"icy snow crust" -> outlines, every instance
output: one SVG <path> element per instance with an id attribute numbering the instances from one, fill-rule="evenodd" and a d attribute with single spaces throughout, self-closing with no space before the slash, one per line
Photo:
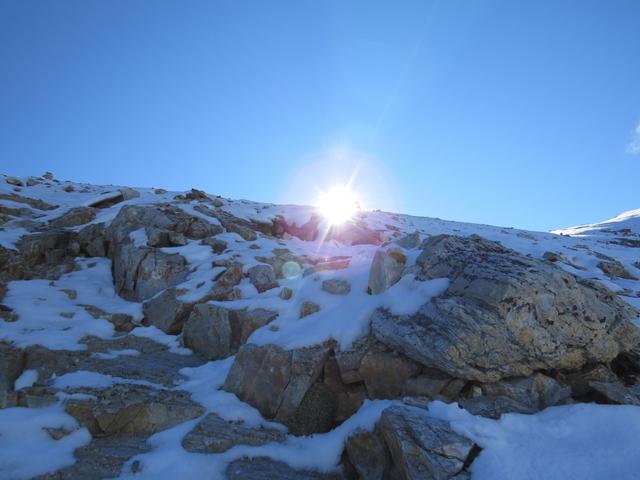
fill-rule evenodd
<path id="1" fill-rule="evenodd" d="M 477 442 L 484 450 L 471 466 L 473 479 L 561 479 L 640 478 L 640 407 L 581 404 L 550 408 L 535 415 L 508 414 L 497 420 L 475 417 L 457 406 L 433 402 L 423 414 L 451 421 L 454 429 Z M 345 246 L 336 242 L 306 242 L 295 238 L 285 241 L 263 237 L 249 243 L 233 232 L 216 236 L 228 242 L 228 250 L 214 258 L 240 260 L 246 270 L 260 263 L 255 257 L 271 257 L 273 249 L 287 247 L 293 254 L 317 259 L 348 256 L 348 267 L 279 281 L 296 292 L 289 302 L 279 298 L 280 288 L 260 293 L 245 279 L 241 284 L 242 299 L 223 303 L 228 308 L 263 307 L 280 314 L 270 325 L 254 332 L 249 341 L 258 344 L 274 343 L 290 349 L 335 339 L 343 350 L 368 332 L 370 314 L 381 305 L 396 313 L 413 313 L 420 305 L 447 289 L 447 278 L 417 283 L 409 274 L 382 295 L 370 296 L 366 292 L 369 269 L 376 247 L 368 245 Z M 0 338 L 22 347 L 39 344 L 51 349 L 81 350 L 87 347 L 79 341 L 90 334 L 105 339 L 115 336 L 111 323 L 90 316 L 82 305 L 92 305 L 110 313 L 126 313 L 141 321 L 142 305 L 119 298 L 113 288 L 110 260 L 102 258 L 77 258 L 77 269 L 55 281 L 37 280 L 11 282 L 4 302 L 20 316 L 16 322 L 0 322 Z M 640 307 L 640 281 L 608 277 L 599 269 L 599 253 L 620 261 L 630 274 L 640 278 L 637 250 L 616 242 L 616 238 L 640 239 L 640 210 L 631 211 L 605 222 L 545 233 L 376 212 L 362 212 L 358 220 L 392 238 L 393 233 L 449 234 L 462 235 L 477 234 L 538 259 L 547 251 L 562 255 L 559 265 L 577 276 L 599 280 L 632 304 Z M 337 467 L 345 439 L 357 428 L 373 429 L 381 412 L 394 401 L 367 401 L 356 414 L 331 432 L 303 437 L 288 436 L 286 442 L 258 447 L 237 446 L 221 454 L 197 454 L 184 451 L 180 440 L 199 422 L 196 418 L 150 437 L 151 451 L 132 458 L 124 467 L 121 478 L 222 478 L 229 462 L 244 456 L 267 456 L 295 467 L 329 472 Z M 0 478 L 27 478 L 74 464 L 73 450 L 90 442 L 90 434 L 63 411 L 64 393 L 58 404 L 45 408 L 11 408 L 0 410 Z M 194 400 L 225 419 L 284 429 L 281 425 L 266 421 L 256 409 L 220 389 L 233 362 L 232 357 L 181 371 L 183 378 L 174 388 L 190 392 Z M 0 178 L 0 194 L 17 194 L 58 206 L 54 210 L 38 211 L 37 223 L 53 220 L 72 208 L 116 196 L 120 187 L 49 181 L 17 189 Z M 225 269 L 210 267 L 214 256 L 210 248 L 191 240 L 186 246 L 163 249 L 186 257 L 192 271 L 180 288 L 185 290 L 182 300 L 196 300 L 212 286 L 212 278 Z M 312 207 L 264 204 L 242 200 L 219 199 L 226 211 L 243 219 L 269 221 L 279 214 L 300 226 L 311 218 Z M 130 380 L 80 370 L 51 380 L 61 389 L 85 386 L 101 389 Z M 139 197 L 99 210 L 93 223 L 110 223 L 123 205 L 173 202 L 177 192 L 159 192 L 138 187 Z M 129 334 L 146 337 L 188 356 L 191 352 L 181 346 L 179 337 L 167 335 L 154 327 L 138 327 Z M 341 278 L 351 283 L 351 293 L 333 296 L 321 289 L 322 279 Z M 7 223 L 0 231 L 0 245 L 11 249 L 27 230 Z M 307 299 L 320 305 L 320 311 L 299 320 L 300 305 Z M 26 370 L 16 383 L 16 388 L 25 388 L 37 381 L 37 373 Z M 176 204 L 188 213 L 218 224 L 217 220 L 192 209 L 196 202 Z M 43 429 L 63 427 L 73 432 L 56 441 Z M 124 360 L 136 350 L 116 350 L 100 355 Z M 145 245 L 147 238 L 143 229 L 130 234 L 136 245 Z M 0 199 L 0 205 L 12 208 L 29 207 L 21 202 Z M 130 466 L 137 460 L 144 468 L 134 475 Z M 409 251 L 410 262 L 415 261 L 418 251 Z M 160 385 L 142 382 L 150 388 L 167 388 Z"/>

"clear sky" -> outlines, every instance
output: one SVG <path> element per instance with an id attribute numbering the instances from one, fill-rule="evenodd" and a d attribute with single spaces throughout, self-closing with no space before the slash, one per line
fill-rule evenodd
<path id="1" fill-rule="evenodd" d="M 313 203 L 318 189 L 353 178 L 365 206 L 426 216 L 543 230 L 604 219 L 640 206 L 640 4 L 637 0 L 461 1 L 279 1 L 0 0 L 0 171 L 16 175 L 40 174 L 51 169 L 58 179 L 180 189 L 195 187 L 230 197 L 282 203 Z"/>

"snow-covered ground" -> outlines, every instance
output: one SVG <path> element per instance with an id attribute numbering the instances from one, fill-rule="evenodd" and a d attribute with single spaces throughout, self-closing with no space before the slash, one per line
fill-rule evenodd
<path id="1" fill-rule="evenodd" d="M 348 257 L 347 267 L 304 276 L 300 271 L 279 283 L 298 292 L 290 302 L 279 297 L 281 288 L 260 293 L 245 279 L 241 285 L 242 299 L 224 302 L 226 307 L 261 307 L 278 312 L 278 319 L 253 333 L 248 341 L 259 344 L 275 343 L 289 349 L 316 344 L 333 337 L 344 350 L 367 332 L 370 314 L 381 305 L 396 313 L 412 313 L 430 297 L 447 289 L 447 279 L 416 283 L 408 275 L 382 295 L 372 296 L 366 293 L 369 270 L 377 246 L 367 245 L 346 246 L 333 240 L 309 242 L 293 238 L 286 241 L 264 237 L 247 242 L 233 232 L 217 236 L 229 245 L 223 255 L 214 255 L 209 247 L 192 240 L 186 246 L 165 248 L 166 252 L 183 254 L 192 270 L 182 286 L 185 300 L 197 299 L 212 286 L 212 261 L 228 259 L 242 262 L 245 270 L 261 262 L 256 257 L 271 257 L 273 249 L 286 247 L 295 255 L 319 260 Z M 422 413 L 451 421 L 455 430 L 473 439 L 484 450 L 470 468 L 475 479 L 640 479 L 640 407 L 581 404 L 550 408 L 535 415 L 508 414 L 497 420 L 475 417 L 456 406 L 434 402 Z M 634 306 L 640 307 L 640 280 L 609 277 L 599 266 L 603 258 L 617 259 L 633 277 L 640 278 L 640 249 L 629 245 L 640 238 L 640 210 L 634 210 L 602 223 L 546 232 L 536 232 L 379 212 L 361 212 L 357 220 L 390 239 L 417 231 L 424 237 L 438 234 L 479 235 L 539 259 L 548 251 L 559 255 L 558 265 L 577 276 L 599 280 Z M 50 349 L 84 349 L 81 339 L 88 335 L 111 339 L 115 333 L 111 322 L 90 316 L 82 305 L 92 305 L 112 313 L 126 313 L 138 320 L 142 318 L 142 304 L 121 299 L 113 288 L 110 260 L 103 258 L 77 258 L 77 269 L 54 281 L 36 279 L 11 282 L 4 303 L 18 314 L 18 321 L 0 323 L 0 338 L 22 347 L 38 343 Z M 199 420 L 191 420 L 150 437 L 151 451 L 133 458 L 125 465 L 121 478 L 220 478 L 229 462 L 243 456 L 268 456 L 296 467 L 328 472 L 336 468 L 346 437 L 357 428 L 372 429 L 382 411 L 392 401 L 367 401 L 352 418 L 328 433 L 302 437 L 289 436 L 285 442 L 257 447 L 237 446 L 222 454 L 208 455 L 185 452 L 180 442 Z M 90 441 L 90 434 L 75 423 L 60 404 L 44 408 L 11 408 L 0 410 L 0 477 L 5 478 L 26 478 L 71 464 L 74 450 Z M 209 412 L 216 412 L 225 419 L 279 428 L 232 394 L 219 390 L 234 359 L 230 358 L 183 370 L 175 389 L 185 390 Z M 0 206 L 14 209 L 29 206 L 8 197 L 13 193 L 57 206 L 32 220 L 42 223 L 55 219 L 70 209 L 116 195 L 120 187 L 46 181 L 17 189 L 0 178 Z M 302 226 L 315 212 L 312 207 L 265 204 L 241 200 L 219 199 L 224 210 L 246 220 L 271 221 L 277 214 Z M 110 223 L 123 205 L 172 202 L 177 193 L 137 187 L 138 197 L 99 210 L 92 223 Z M 61 389 L 82 385 L 99 389 L 130 380 L 82 371 L 54 378 L 54 385 Z M 148 337 L 171 347 L 173 351 L 189 354 L 176 337 L 168 336 L 153 327 L 138 327 L 130 334 Z M 9 222 L 0 228 L 0 245 L 13 249 L 21 236 L 30 232 Z M 324 278 L 347 279 L 352 290 L 346 295 L 330 295 L 320 288 Z M 320 311 L 299 319 L 301 304 L 310 298 L 320 306 Z M 74 432 L 55 441 L 42 429 L 66 427 Z M 193 209 L 190 203 L 176 203 L 181 209 L 213 223 L 218 221 Z M 104 353 L 123 360 L 138 353 L 130 350 Z M 15 388 L 28 386 L 37 380 L 31 372 Z M 144 244 L 147 240 L 143 230 L 132 234 L 135 243 Z M 141 473 L 132 473 L 134 461 L 145 465 Z M 166 387 L 146 383 L 153 388 Z"/>

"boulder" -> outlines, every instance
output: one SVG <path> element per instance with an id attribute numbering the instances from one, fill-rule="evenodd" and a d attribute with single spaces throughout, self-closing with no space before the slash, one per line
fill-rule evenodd
<path id="1" fill-rule="evenodd" d="M 198 304 L 193 309 L 183 329 L 183 344 L 208 360 L 216 360 L 225 358 L 235 353 L 240 346 L 244 344 L 253 331 L 265 325 L 277 317 L 277 313 L 260 308 L 251 310 L 233 310 L 210 304 Z"/>
<path id="2" fill-rule="evenodd" d="M 189 452 L 202 453 L 222 453 L 237 445 L 245 445 L 258 446 L 272 442 L 284 442 L 287 435 L 281 430 L 263 427 L 249 427 L 240 422 L 231 422 L 223 419 L 215 413 L 208 413 L 182 440 L 182 447 Z"/>
<path id="3" fill-rule="evenodd" d="M 439 419 L 431 418 L 417 409 L 405 406 L 393 406 L 384 410 L 376 428 L 383 439 L 390 453 L 395 478 L 408 479 L 447 479 L 454 478 L 463 471 L 475 454 L 474 443 L 469 439 L 458 434 L 452 430 L 448 422 Z"/>
<path id="4" fill-rule="evenodd" d="M 390 454 L 381 436 L 376 433 L 362 430 L 358 430 L 346 439 L 346 455 L 353 466 L 360 479 L 373 480 L 385 480 L 389 478 Z"/>
<path id="5" fill-rule="evenodd" d="M 322 282 L 322 290 L 332 294 L 339 295 L 345 295 L 351 292 L 351 286 L 347 280 L 341 279 L 327 279 Z"/>
<path id="6" fill-rule="evenodd" d="M 180 296 L 187 292 L 183 289 L 169 288 L 158 294 L 143 304 L 144 324 L 154 326 L 169 334 L 177 334 L 181 332 L 184 324 L 187 320 L 193 308 L 193 303 L 178 300 Z"/>
<path id="7" fill-rule="evenodd" d="M 278 283 L 276 279 L 276 275 L 273 268 L 269 265 L 256 265 L 248 269 L 248 274 L 250 281 L 260 293 L 278 287 Z"/>
<path id="8" fill-rule="evenodd" d="M 403 250 L 399 247 L 387 246 L 377 250 L 374 256 L 369 274 L 368 291 L 372 294 L 377 294 L 381 293 L 399 281 L 407 262 L 407 258 Z"/>
<path id="9" fill-rule="evenodd" d="M 441 370 L 454 377 L 490 383 L 506 377 L 528 376 L 538 370 L 575 370 L 588 363 L 607 362 L 636 345 L 640 339 L 638 329 L 629 321 L 637 316 L 637 311 L 599 283 L 579 279 L 550 263 L 524 256 L 478 236 L 464 237 L 441 235 L 424 241 L 417 263 L 420 268 L 417 278 L 423 280 L 445 277 L 450 279 L 450 285 L 445 293 L 422 306 L 416 314 L 396 316 L 383 309 L 377 309 L 372 317 L 372 332 L 378 340 L 423 365 Z"/>
<path id="10" fill-rule="evenodd" d="M 324 417 L 327 413 L 320 410 L 308 409 L 306 417 L 297 414 L 307 394 L 320 375 L 331 350 L 330 345 L 325 345 L 289 350 L 273 345 L 258 346 L 253 344 L 246 344 L 241 347 L 236 355 L 234 363 L 225 381 L 223 389 L 234 394 L 243 401 L 257 408 L 265 418 L 273 419 L 288 426 L 291 432 L 296 435 L 314 433 L 313 426 L 317 424 L 320 417 Z"/>

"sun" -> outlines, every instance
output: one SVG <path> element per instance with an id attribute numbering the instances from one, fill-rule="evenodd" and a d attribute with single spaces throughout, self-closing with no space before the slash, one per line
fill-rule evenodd
<path id="1" fill-rule="evenodd" d="M 328 191 L 321 194 L 316 205 L 322 216 L 328 221 L 330 225 L 339 225 L 353 218 L 360 209 L 360 207 L 357 195 L 347 187 L 341 186 L 335 186 Z"/>

